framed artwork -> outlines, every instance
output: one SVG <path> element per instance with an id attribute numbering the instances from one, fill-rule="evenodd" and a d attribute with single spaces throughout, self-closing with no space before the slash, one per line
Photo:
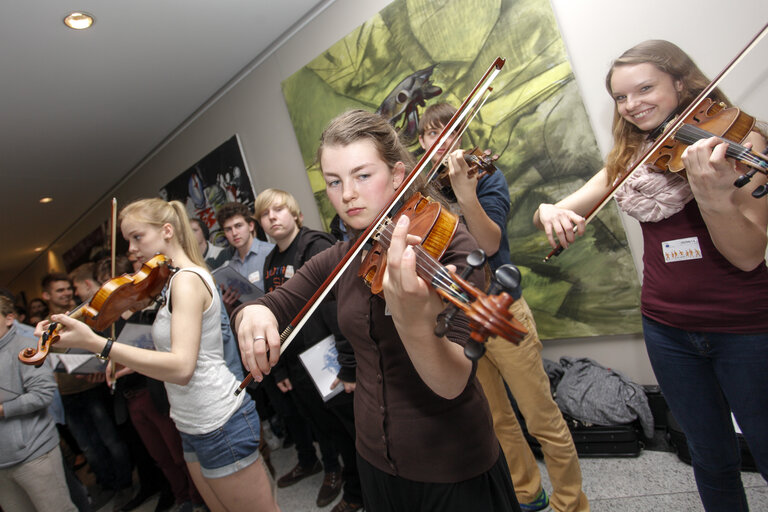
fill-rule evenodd
<path id="1" fill-rule="evenodd" d="M 190 217 L 199 218 L 209 229 L 211 244 L 227 247 L 226 239 L 216 220 L 216 213 L 221 205 L 227 202 L 240 202 L 246 205 L 252 210 L 255 197 L 254 189 L 250 180 L 238 135 L 234 135 L 228 139 L 166 185 L 159 191 L 161 196 L 167 200 L 178 200 L 185 204 Z"/>
<path id="2" fill-rule="evenodd" d="M 464 137 L 465 148 L 488 148 L 501 155 L 496 166 L 504 173 L 512 200 L 507 224 L 512 260 L 521 269 L 525 296 L 535 314 L 541 338 L 564 338 L 640 332 L 639 283 L 618 212 L 612 203 L 588 226 L 586 235 L 564 255 L 547 264 L 541 260 L 551 251 L 544 234 L 533 228 L 532 215 L 541 202 L 555 202 L 579 187 L 602 167 L 602 161 L 548 0 L 396 0 L 283 82 L 281 85 L 314 194 L 327 227 L 334 213 L 324 193 L 324 183 L 315 159 L 319 137 L 328 122 L 346 109 L 361 108 L 382 114 L 397 128 L 404 142 L 416 152 L 419 115 L 431 103 L 448 102 L 457 107 L 498 55 L 507 61 L 493 84 L 493 92 Z"/>

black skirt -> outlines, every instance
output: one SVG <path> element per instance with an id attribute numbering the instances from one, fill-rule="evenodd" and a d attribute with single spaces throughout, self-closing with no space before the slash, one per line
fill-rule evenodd
<path id="1" fill-rule="evenodd" d="M 521 512 L 516 498 L 508 467 L 502 450 L 499 450 L 499 456 L 495 464 L 486 472 L 473 478 L 456 483 L 434 483 L 414 481 L 388 474 L 374 467 L 358 454 L 358 470 L 362 485 L 364 506 L 367 512 L 465 512 L 469 510 L 476 512 Z"/>

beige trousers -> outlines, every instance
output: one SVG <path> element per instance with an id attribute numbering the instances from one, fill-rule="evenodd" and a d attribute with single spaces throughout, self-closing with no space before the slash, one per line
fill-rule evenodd
<path id="1" fill-rule="evenodd" d="M 528 432 L 539 441 L 553 488 L 550 498 L 550 507 L 557 512 L 589 511 L 588 499 L 582 490 L 582 477 L 577 454 L 570 432 L 557 405 L 551 397 L 549 379 L 543 367 L 541 352 L 542 348 L 531 311 L 524 298 L 519 298 L 509 310 L 529 331 L 521 343 L 516 345 L 502 338 L 490 338 L 486 345 L 486 354 L 478 361 L 477 376 L 484 390 L 492 413 L 495 431 L 505 455 L 518 499 L 521 503 L 532 502 L 542 487 L 540 473 L 534 456 L 523 434 L 507 395 L 504 382 L 508 385 L 526 422 Z"/>

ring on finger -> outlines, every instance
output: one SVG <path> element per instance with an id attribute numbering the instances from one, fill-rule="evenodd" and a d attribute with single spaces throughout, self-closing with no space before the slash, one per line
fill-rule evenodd
<path id="1" fill-rule="evenodd" d="M 266 342 L 266 338 L 263 336 L 256 336 L 255 338 L 254 336 L 253 342 L 255 342 L 259 340 L 265 340 Z"/>

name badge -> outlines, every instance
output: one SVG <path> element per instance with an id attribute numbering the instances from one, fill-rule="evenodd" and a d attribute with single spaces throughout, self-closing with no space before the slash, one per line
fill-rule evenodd
<path id="1" fill-rule="evenodd" d="M 692 237 L 688 238 L 662 242 L 662 248 L 664 259 L 666 263 L 697 259 L 702 259 L 700 245 L 697 237 Z"/>
<path id="2" fill-rule="evenodd" d="M 290 279 L 295 273 L 294 267 L 291 265 L 287 265 L 286 268 L 285 273 L 285 277 L 286 279 Z"/>
<path id="3" fill-rule="evenodd" d="M 252 283 L 256 283 L 260 281 L 261 281 L 260 273 L 259 271 L 255 271 L 248 275 L 248 280 Z"/>

